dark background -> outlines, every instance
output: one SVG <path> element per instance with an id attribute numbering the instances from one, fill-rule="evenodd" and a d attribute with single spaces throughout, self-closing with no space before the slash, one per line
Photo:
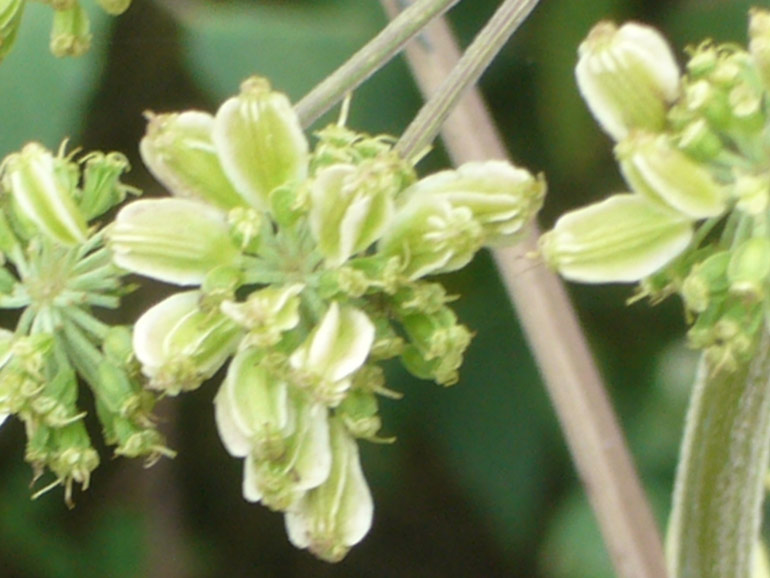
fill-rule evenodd
<path id="1" fill-rule="evenodd" d="M 145 471 L 140 463 L 110 458 L 109 449 L 101 448 L 103 462 L 72 512 L 66 509 L 59 489 L 30 501 L 31 470 L 24 462 L 24 428 L 12 419 L 0 430 L 0 576 L 45 578 L 92 577 L 457 577 L 608 578 L 614 575 L 527 346 L 488 255 L 482 253 L 466 270 L 444 278 L 450 290 L 463 296 L 455 305 L 460 318 L 477 333 L 456 386 L 446 389 L 408 377 L 398 366 L 389 367 L 389 386 L 405 393 L 404 400 L 383 402 L 384 432 L 399 437 L 394 445 L 362 444 L 364 469 L 376 502 L 375 522 L 369 536 L 339 565 L 327 565 L 288 545 L 281 516 L 241 499 L 241 463 L 227 455 L 217 437 L 211 403 L 217 384 L 162 404 L 163 429 L 180 455 Z M 261 74 L 296 101 L 378 31 L 386 20 L 375 0 L 282 0 L 212 1 L 135 0 L 128 13 L 113 19 L 93 10 L 93 50 L 82 59 L 58 61 L 47 52 L 51 8 L 33 3 L 27 8 L 18 45 L 0 68 L 0 156 L 36 139 L 55 149 L 66 136 L 75 148 L 125 151 L 135 166 L 128 180 L 152 195 L 160 195 L 135 153 L 145 125 L 142 112 L 200 108 L 212 111 L 250 74 Z M 544 0 L 483 77 L 481 85 L 516 163 L 547 174 L 550 192 L 540 221 L 547 228 L 561 212 L 625 188 L 612 160 L 611 143 L 592 121 L 575 88 L 572 72 L 578 44 L 593 24 L 602 18 L 643 20 L 662 28 L 682 61 L 684 46 L 707 38 L 745 43 L 748 2 L 733 0 L 628 1 L 620 0 Z M 583 324 L 607 382 L 661 526 L 665 521 L 694 357 L 684 346 L 680 304 L 674 300 L 652 309 L 645 303 L 625 306 L 631 286 L 571 287 Z M 403 61 L 397 58 L 353 96 L 349 126 L 366 132 L 400 134 L 421 103 Z M 451 20 L 465 45 L 494 10 L 497 0 L 468 0 L 452 11 Z M 150 285 L 128 298 L 120 320 L 128 323 L 169 289 Z M 446 159 L 439 147 L 419 167 L 425 172 L 445 167 Z"/>

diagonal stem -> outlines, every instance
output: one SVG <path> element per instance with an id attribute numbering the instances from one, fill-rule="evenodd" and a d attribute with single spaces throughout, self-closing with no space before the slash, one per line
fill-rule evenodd
<path id="1" fill-rule="evenodd" d="M 526 256 L 536 248 L 537 231 L 534 227 L 517 246 L 495 251 L 494 256 L 512 302 L 515 306 L 563 428 L 579 474 L 585 486 L 619 577 L 626 578 L 666 578 L 666 571 L 660 537 L 625 441 L 573 309 L 559 279 L 543 267 L 535 267 Z M 442 129 L 443 139 L 453 161 L 457 164 L 471 160 L 507 157 L 506 150 L 477 90 L 473 88 L 449 116 Z M 446 23 L 438 21 L 425 29 L 427 43 L 412 43 L 406 51 L 415 76 L 424 94 L 432 95 L 441 90 L 438 86 L 459 59 L 459 50 Z M 390 15 L 395 14 L 397 8 L 395 0 L 380 0 Z M 408 145 L 417 152 L 421 145 Z M 533 3 L 520 3 L 531 8 Z"/>
<path id="2" fill-rule="evenodd" d="M 407 41 L 422 30 L 430 21 L 444 13 L 460 0 L 417 0 L 395 18 L 374 38 L 333 73 L 319 84 L 295 105 L 295 109 L 303 126 L 307 127 L 380 68 L 401 50 Z"/>

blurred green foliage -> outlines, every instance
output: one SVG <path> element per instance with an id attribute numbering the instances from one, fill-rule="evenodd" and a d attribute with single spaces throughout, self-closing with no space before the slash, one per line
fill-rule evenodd
<path id="1" fill-rule="evenodd" d="M 89 491 L 78 496 L 75 511 L 68 511 L 56 490 L 31 503 L 26 485 L 31 475 L 23 461 L 23 434 L 18 423 L 8 423 L 0 434 L 0 566 L 3 576 L 24 578 L 292 576 L 609 578 L 613 573 L 583 491 L 579 485 L 538 374 L 488 255 L 482 255 L 467 269 L 449 278 L 448 287 L 461 296 L 456 311 L 477 334 L 457 385 L 447 391 L 415 380 L 394 367 L 388 376 L 390 386 L 406 394 L 402 401 L 384 403 L 385 433 L 397 435 L 397 444 L 366 447 L 363 460 L 377 506 L 373 531 L 339 566 L 329 566 L 293 549 L 286 540 L 281 517 L 241 499 L 239 463 L 229 458 L 217 438 L 211 405 L 215 384 L 164 406 L 163 425 L 180 456 L 143 472 L 141 465 L 105 457 Z M 81 60 L 57 61 L 47 52 L 49 8 L 30 5 L 16 49 L 0 67 L 0 154 L 6 155 L 32 139 L 52 147 L 68 136 L 72 147 L 121 149 L 133 159 L 133 183 L 159 195 L 137 157 L 136 146 L 144 128 L 143 110 L 214 109 L 248 74 L 262 74 L 297 100 L 385 24 L 378 3 L 358 0 L 210 1 L 136 0 L 128 13 L 114 20 L 94 12 L 94 49 Z M 539 7 L 484 77 L 481 84 L 515 160 L 547 175 L 551 187 L 542 222 L 547 227 L 559 213 L 623 187 L 611 156 L 611 143 L 593 122 L 578 96 L 572 73 L 578 43 L 599 18 L 644 20 L 661 27 L 677 50 L 707 37 L 744 42 L 747 1 L 548 0 Z M 647 488 L 664 525 L 694 356 L 683 348 L 680 304 L 624 306 L 630 287 L 581 287 L 573 290 L 583 323 L 608 382 Z M 354 94 L 349 125 L 364 131 L 399 133 L 421 103 L 403 62 L 399 58 Z M 496 6 L 496 0 L 462 2 L 450 15 L 465 45 Z M 142 290 L 129 299 L 124 321 L 129 322 L 168 289 L 158 287 Z M 432 170 L 447 162 L 439 149 L 424 162 Z"/>

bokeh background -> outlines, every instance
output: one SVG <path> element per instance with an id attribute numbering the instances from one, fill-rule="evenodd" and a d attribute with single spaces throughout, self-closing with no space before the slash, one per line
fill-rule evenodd
<path id="1" fill-rule="evenodd" d="M 389 386 L 405 393 L 404 400 L 383 402 L 384 432 L 399 437 L 393 445 L 363 444 L 363 463 L 376 503 L 375 523 L 368 537 L 339 565 L 327 565 L 288 545 L 281 516 L 241 499 L 241 462 L 228 457 L 217 437 L 212 408 L 215 383 L 161 405 L 163 428 L 180 454 L 145 471 L 140 463 L 111 459 L 108 448 L 87 492 L 76 494 L 76 508 L 68 511 L 57 489 L 31 502 L 22 424 L 11 420 L 0 432 L 0 576 L 24 578 L 419 577 L 609 578 L 614 575 L 583 491 L 579 485 L 554 414 L 512 310 L 504 294 L 489 256 L 482 253 L 465 271 L 445 277 L 450 290 L 463 296 L 455 305 L 460 318 L 477 333 L 456 386 L 446 389 L 412 379 L 396 366 L 389 368 Z M 214 109 L 250 74 L 262 74 L 296 101 L 378 31 L 386 21 L 376 0 L 136 0 L 127 14 L 114 20 L 93 9 L 93 49 L 79 60 L 56 60 L 47 51 L 51 9 L 30 2 L 17 47 L 0 67 L 0 156 L 37 139 L 53 149 L 68 136 L 72 147 L 124 151 L 135 165 L 128 180 L 152 195 L 162 194 L 143 168 L 135 150 L 144 130 L 143 110 Z M 596 20 L 643 20 L 662 28 L 683 60 L 683 47 L 706 38 L 745 43 L 748 2 L 740 0 L 544 0 L 491 67 L 480 83 L 515 161 L 547 176 L 550 192 L 540 221 L 547 228 L 561 212 L 623 189 L 608 139 L 594 124 L 577 93 L 572 74 L 578 44 Z M 661 526 L 665 523 L 694 357 L 684 346 L 680 303 L 625 305 L 631 286 L 570 287 L 584 327 L 604 375 Z M 353 95 L 349 126 L 368 132 L 399 134 L 422 103 L 403 61 L 396 59 Z M 500 3 L 495 0 L 467 0 L 451 11 L 450 20 L 465 45 Z M 144 288 L 128 299 L 121 318 L 127 323 L 169 290 L 159 285 Z M 447 165 L 439 145 L 420 167 L 427 172 Z"/>

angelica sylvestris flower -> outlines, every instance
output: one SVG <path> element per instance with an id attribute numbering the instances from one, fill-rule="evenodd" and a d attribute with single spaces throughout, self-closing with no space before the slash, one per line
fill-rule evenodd
<path id="1" fill-rule="evenodd" d="M 770 18 L 765 10 L 751 11 L 749 51 L 735 44 L 717 45 L 708 41 L 692 49 L 681 78 L 666 43 L 655 30 L 634 23 L 617 27 L 606 22 L 597 26 L 580 48 L 576 74 L 581 93 L 599 122 L 619 142 L 615 150 L 619 167 L 632 191 L 564 214 L 539 242 L 543 259 L 568 279 L 591 283 L 640 281 L 640 294 L 657 301 L 673 293 L 680 294 L 693 325 L 688 334 L 692 346 L 705 350 L 711 372 L 731 371 L 750 356 L 757 342 L 758 329 L 770 309 L 765 302 L 770 271 L 770 237 L 766 223 L 770 189 L 770 173 L 766 166 L 769 120 L 765 104 L 768 99 L 768 34 Z"/>
<path id="2" fill-rule="evenodd" d="M 368 532 L 372 517 L 371 498 L 359 464 L 356 438 L 381 442 L 377 395 L 398 396 L 386 388 L 379 360 L 398 357 L 413 374 L 445 385 L 454 384 L 471 335 L 446 305 L 451 300 L 440 285 L 422 280 L 424 276 L 459 269 L 483 246 L 512 240 L 542 205 L 544 181 L 504 162 L 474 163 L 419 181 L 411 164 L 394 153 L 390 137 L 358 134 L 338 124 L 320 131 L 312 151 L 286 96 L 272 91 L 265 79 L 251 78 L 213 114 L 195 111 L 152 116 L 141 150 L 144 161 L 175 198 L 135 201 L 121 210 L 107 235 L 116 263 L 132 271 L 194 290 L 175 294 L 145 312 L 136 323 L 133 347 L 151 386 L 172 395 L 199 385 L 233 357 L 215 399 L 215 419 L 225 450 L 243 461 L 243 498 L 285 513 L 291 541 L 326 559 L 338 560 Z"/>
<path id="3" fill-rule="evenodd" d="M 601 22 L 594 27 L 579 48 L 579 59 L 575 72 L 579 89 L 594 116 L 605 131 L 615 140 L 622 140 L 634 129 L 644 129 L 655 131 L 662 129 L 665 123 L 666 110 L 679 94 L 679 68 L 668 44 L 659 32 L 653 28 L 632 22 L 618 27 L 613 22 Z"/>
<path id="4" fill-rule="evenodd" d="M 340 561 L 350 548 L 362 540 L 371 525 L 373 514 L 373 501 L 360 464 L 357 445 L 342 423 L 335 419 L 330 424 L 332 464 L 329 475 L 322 485 L 306 493 L 296 505 L 287 512 L 286 519 L 287 532 L 292 543 L 299 548 L 307 548 L 321 558 L 330 561 Z"/>
<path id="5" fill-rule="evenodd" d="M 121 154 L 90 153 L 79 159 L 61 150 L 55 155 L 37 143 L 30 143 L 20 152 L 9 155 L 0 166 L 0 246 L 4 266 L 0 270 L 0 308 L 22 310 L 14 331 L 0 330 L 0 418 L 12 415 L 24 422 L 28 440 L 25 456 L 37 478 L 52 472 L 54 479 L 37 494 L 57 485 L 65 486 L 65 498 L 69 504 L 75 482 L 86 488 L 99 459 L 84 424 L 85 413 L 78 403 L 78 378 L 90 388 L 105 442 L 114 446 L 116 455 L 145 458 L 150 464 L 169 451 L 154 424 L 152 410 L 155 400 L 139 377 L 130 348 L 130 329 L 110 326 L 95 316 L 95 308 L 115 308 L 127 290 L 121 279 L 126 273 L 114 265 L 98 225 L 87 223 L 136 191 L 119 180 L 129 165 Z"/>
<path id="6" fill-rule="evenodd" d="M 50 47 L 51 53 L 58 57 L 71 56 L 80 56 L 89 50 L 91 42 L 90 23 L 88 12 L 80 2 L 84 0 L 46 0 L 43 3 L 50 4 L 53 11 L 53 20 L 50 37 Z M 0 62 L 8 54 L 13 46 L 21 24 L 24 8 L 28 0 L 0 0 Z M 129 7 L 132 0 L 95 0 L 98 5 L 106 12 L 113 15 L 123 14 Z M 85 0 L 90 3 L 94 0 Z"/>

